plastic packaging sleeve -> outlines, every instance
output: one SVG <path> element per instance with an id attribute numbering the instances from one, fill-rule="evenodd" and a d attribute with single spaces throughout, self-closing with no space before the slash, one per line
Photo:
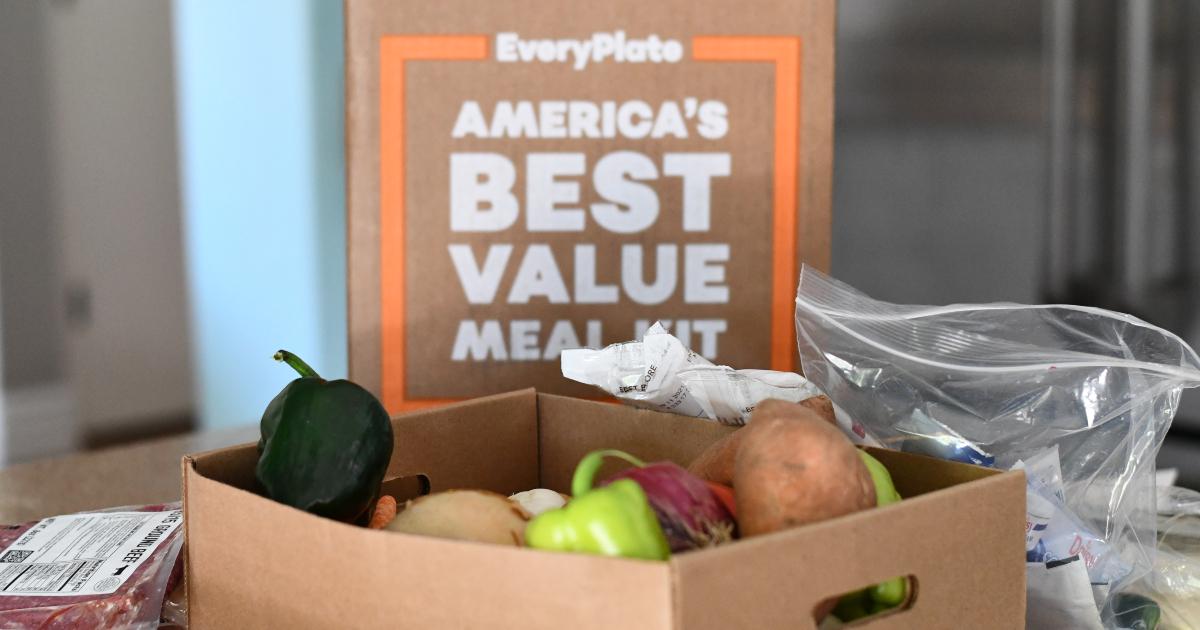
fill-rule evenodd
<path id="1" fill-rule="evenodd" d="M 565 350 L 561 356 L 561 367 L 564 377 L 598 387 L 632 406 L 709 419 L 732 425 L 743 425 L 756 405 L 770 397 L 796 402 L 822 394 L 818 388 L 799 374 L 754 369 L 738 370 L 713 364 L 687 348 L 657 322 L 646 331 L 643 341 L 615 344 L 599 350 L 585 349 Z"/>
<path id="2" fill-rule="evenodd" d="M 183 540 L 183 531 L 182 527 L 174 530 L 134 572 L 118 590 L 110 594 L 63 597 L 48 597 L 22 594 L 0 596 L 0 629 L 13 630 L 150 630 L 158 627 L 163 601 L 168 588 L 173 588 L 181 576 L 180 566 L 177 560 Z M 22 525 L 0 528 L 0 548 L 7 548 L 39 522 L 33 522 Z M 181 503 L 116 508 L 94 512 L 157 512 L 181 509 Z"/>

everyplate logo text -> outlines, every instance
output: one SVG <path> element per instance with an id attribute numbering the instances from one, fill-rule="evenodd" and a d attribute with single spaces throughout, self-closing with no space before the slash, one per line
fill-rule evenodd
<path id="1" fill-rule="evenodd" d="M 589 60 L 598 64 L 608 59 L 616 62 L 639 63 L 677 63 L 683 56 L 683 46 L 678 40 L 672 39 L 661 40 L 655 33 L 644 39 L 628 39 L 623 29 L 612 32 L 597 32 L 589 39 L 582 40 L 570 39 L 521 39 L 518 33 L 510 32 L 498 33 L 496 37 L 496 60 L 502 62 L 572 62 L 575 70 L 584 70 Z"/>

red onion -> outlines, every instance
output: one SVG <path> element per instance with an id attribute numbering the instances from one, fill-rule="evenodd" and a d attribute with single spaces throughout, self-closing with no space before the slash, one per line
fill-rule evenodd
<path id="1" fill-rule="evenodd" d="M 735 537 L 737 522 L 707 483 L 674 463 L 663 461 L 629 469 L 610 477 L 604 484 L 623 478 L 629 478 L 638 483 L 645 492 L 670 545 L 672 553 L 711 546 L 730 541 Z"/>

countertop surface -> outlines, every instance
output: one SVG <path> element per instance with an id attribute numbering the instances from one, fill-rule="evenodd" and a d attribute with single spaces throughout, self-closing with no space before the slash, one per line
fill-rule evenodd
<path id="1" fill-rule="evenodd" d="M 13 466 L 0 471 L 0 524 L 18 524 L 51 516 L 95 509 L 177 501 L 181 500 L 182 456 L 255 441 L 260 437 L 257 424 L 233 429 L 196 433 Z"/>

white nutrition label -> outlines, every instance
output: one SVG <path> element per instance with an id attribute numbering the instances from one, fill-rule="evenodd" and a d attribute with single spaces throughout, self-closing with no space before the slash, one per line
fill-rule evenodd
<path id="1" fill-rule="evenodd" d="M 182 520 L 182 510 L 157 512 L 122 512 L 73 514 L 43 519 L 0 553 L 0 595 L 43 596 L 74 596 L 111 593 L 117 590 L 135 571 L 179 526 Z"/>

